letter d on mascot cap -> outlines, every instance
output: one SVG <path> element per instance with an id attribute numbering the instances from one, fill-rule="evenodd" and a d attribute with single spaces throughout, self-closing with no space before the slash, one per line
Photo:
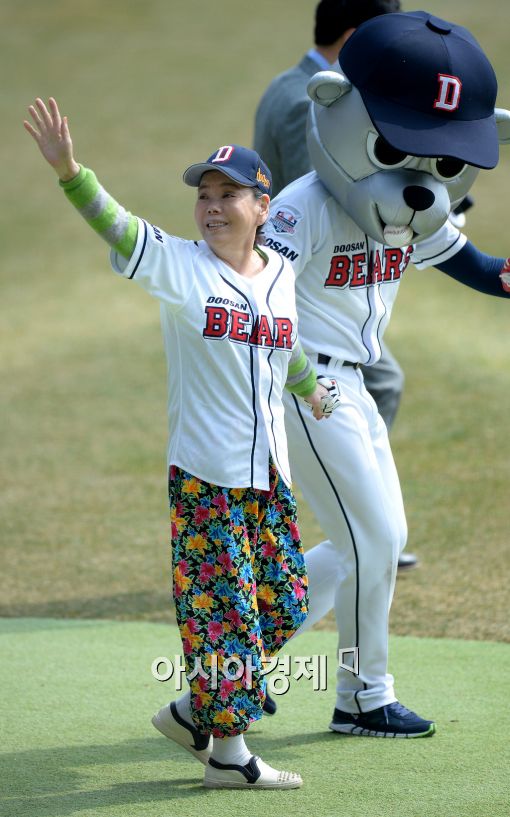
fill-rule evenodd
<path id="1" fill-rule="evenodd" d="M 497 83 L 493 68 L 476 40 L 467 29 L 443 20 L 423 11 L 380 15 L 362 24 L 347 41 L 340 54 L 340 69 L 359 91 L 373 124 L 390 145 L 408 154 L 416 156 L 450 156 L 481 168 L 494 168 L 498 161 L 498 136 L 494 113 Z"/>

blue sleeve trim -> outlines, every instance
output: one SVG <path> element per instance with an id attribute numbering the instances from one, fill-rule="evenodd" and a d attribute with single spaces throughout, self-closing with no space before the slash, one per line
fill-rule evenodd
<path id="1" fill-rule="evenodd" d="M 509 298 L 510 294 L 503 289 L 501 280 L 499 276 L 505 263 L 505 259 L 488 255 L 482 252 L 470 242 L 468 241 L 462 249 L 450 259 L 437 265 L 437 268 L 456 280 L 480 292 L 498 297 Z"/>

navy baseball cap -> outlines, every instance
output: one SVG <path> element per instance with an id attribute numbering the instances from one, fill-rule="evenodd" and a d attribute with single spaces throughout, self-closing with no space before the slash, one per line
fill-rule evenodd
<path id="1" fill-rule="evenodd" d="M 377 130 L 390 145 L 408 154 L 419 156 L 449 156 L 481 168 L 492 168 L 498 163 L 499 147 L 494 112 L 497 90 L 497 82 L 493 68 L 476 40 L 467 29 L 422 11 L 384 14 L 371 19 L 358 27 L 342 48 L 339 58 L 341 70 L 358 90 Z"/>
<path id="2" fill-rule="evenodd" d="M 198 187 L 203 174 L 208 171 L 215 170 L 220 171 L 238 183 L 244 186 L 256 187 L 266 194 L 271 195 L 272 177 L 267 165 L 263 162 L 256 151 L 237 145 L 227 145 L 219 148 L 204 162 L 195 164 L 187 168 L 183 175 L 184 183 L 194 187 Z"/>

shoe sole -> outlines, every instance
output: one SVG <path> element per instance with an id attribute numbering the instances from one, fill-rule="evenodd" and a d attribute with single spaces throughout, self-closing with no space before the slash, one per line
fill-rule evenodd
<path id="1" fill-rule="evenodd" d="M 420 566 L 418 562 L 412 564 L 398 565 L 397 570 L 398 574 L 400 574 L 412 571 L 416 569 Z"/>
<path id="2" fill-rule="evenodd" d="M 152 717 L 151 722 L 156 729 L 167 738 L 186 750 L 204 765 L 207 765 L 208 760 L 211 753 L 210 749 L 196 750 L 190 743 L 190 739 L 186 732 L 186 730 L 173 720 L 170 722 L 158 712 Z"/>
<path id="3" fill-rule="evenodd" d="M 303 782 L 301 776 L 295 772 L 279 771 L 269 766 L 257 756 L 252 755 L 249 761 L 242 766 L 234 764 L 222 764 L 210 757 L 204 776 L 203 785 L 208 788 L 221 789 L 263 789 L 268 790 L 283 789 L 295 789 L 300 787 Z"/>
<path id="4" fill-rule="evenodd" d="M 328 728 L 335 732 L 348 735 L 355 736 L 375 737 L 397 739 L 421 738 L 430 737 L 436 732 L 436 727 L 435 723 L 431 723 L 427 730 L 423 732 L 408 733 L 398 732 L 388 732 L 371 730 L 352 724 L 339 724 L 331 723 Z"/>
<path id="5" fill-rule="evenodd" d="M 284 790 L 289 790 L 299 788 L 302 786 L 302 780 L 294 782 L 274 783 L 255 783 L 227 781 L 219 781 L 204 779 L 204 787 L 215 789 L 230 789 L 273 790 L 277 789 Z"/>

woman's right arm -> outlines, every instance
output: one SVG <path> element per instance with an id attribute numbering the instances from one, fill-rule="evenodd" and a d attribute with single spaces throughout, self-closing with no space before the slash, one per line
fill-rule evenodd
<path id="1" fill-rule="evenodd" d="M 49 98 L 48 109 L 41 99 L 37 98 L 34 105 L 28 106 L 34 124 L 24 120 L 24 126 L 36 142 L 42 155 L 58 175 L 60 183 L 67 197 L 94 230 L 118 253 L 129 260 L 136 245 L 138 226 L 138 220 L 113 199 L 99 183 L 94 173 L 78 164 L 74 159 L 72 142 L 66 117 L 61 116 L 57 103 L 53 98 Z"/>

